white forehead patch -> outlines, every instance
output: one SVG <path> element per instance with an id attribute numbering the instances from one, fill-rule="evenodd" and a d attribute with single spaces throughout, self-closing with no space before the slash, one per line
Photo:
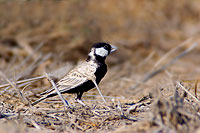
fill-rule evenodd
<path id="1" fill-rule="evenodd" d="M 102 48 L 96 48 L 95 52 L 96 51 L 95 53 L 98 55 L 103 57 L 108 56 L 108 51 L 106 49 Z"/>

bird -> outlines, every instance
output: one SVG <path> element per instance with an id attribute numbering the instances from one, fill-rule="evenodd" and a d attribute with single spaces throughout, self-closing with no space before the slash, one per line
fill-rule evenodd
<path id="1" fill-rule="evenodd" d="M 108 43 L 104 42 L 98 42 L 93 44 L 91 48 L 85 61 L 78 65 L 73 69 L 68 72 L 65 76 L 56 83 L 56 85 L 61 94 L 64 93 L 72 93 L 76 94 L 76 96 L 75 100 L 80 103 L 80 104 L 85 105 L 82 101 L 81 99 L 84 92 L 86 92 L 95 87 L 97 88 L 104 101 L 105 103 L 105 101 L 98 86 L 98 85 L 107 72 L 107 66 L 105 61 L 107 56 L 116 51 L 117 47 Z M 46 99 L 52 97 L 56 96 L 57 94 L 56 90 L 52 87 L 50 89 L 42 93 L 41 92 L 42 97 L 32 103 L 32 107 L 33 106 Z"/>

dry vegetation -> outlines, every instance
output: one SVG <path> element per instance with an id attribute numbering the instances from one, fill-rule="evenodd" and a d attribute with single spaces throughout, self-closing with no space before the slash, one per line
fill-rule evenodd
<path id="1" fill-rule="evenodd" d="M 65 1 L 33 1 L 25 2 L 1 0 L 0 5 L 0 132 L 75 132 L 96 131 L 103 132 L 200 132 L 200 90 L 198 85 L 200 78 L 200 53 L 199 37 L 200 29 L 200 1 L 196 0 L 191 1 L 185 0 L 180 1 L 158 0 L 151 0 L 145 1 L 141 0 L 105 1 L 89 0 L 81 1 L 77 0 Z M 105 41 L 118 46 L 119 50 L 108 58 L 109 70 L 107 75 L 100 84 L 102 92 L 108 102 L 107 105 L 103 103 L 96 89 L 91 90 L 83 95 L 84 102 L 88 105 L 84 108 L 73 100 L 73 95 L 65 94 L 64 97 L 72 104 L 73 108 L 65 108 L 59 97 L 51 98 L 33 107 L 28 105 L 39 97 L 39 93 L 47 89 L 50 85 L 47 79 L 43 76 L 45 72 L 49 73 L 51 77 L 57 80 L 61 77 L 80 61 L 86 58 L 88 50 L 92 42 Z M 35 76 L 37 80 L 27 80 Z"/>

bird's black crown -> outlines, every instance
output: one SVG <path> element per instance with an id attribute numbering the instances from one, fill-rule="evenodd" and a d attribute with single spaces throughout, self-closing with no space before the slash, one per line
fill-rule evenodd
<path id="1" fill-rule="evenodd" d="M 110 44 L 103 42 L 97 42 L 99 43 L 95 43 L 92 47 L 93 48 L 102 48 L 106 49 L 109 53 L 110 54 L 112 48 Z"/>

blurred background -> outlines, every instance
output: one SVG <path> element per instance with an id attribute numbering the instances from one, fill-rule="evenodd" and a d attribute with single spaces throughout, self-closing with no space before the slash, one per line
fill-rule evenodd
<path id="1" fill-rule="evenodd" d="M 81 1 L 77 0 L 67 1 L 39 1 L 20 2 L 18 1 L 1 1 L 0 6 L 0 57 L 1 61 L 0 68 L 10 79 L 14 77 L 18 80 L 41 75 L 45 72 L 51 72 L 63 67 L 71 63 L 72 66 L 85 59 L 89 49 L 94 42 L 105 41 L 117 46 L 119 50 L 108 58 L 107 62 L 110 69 L 105 79 L 102 83 L 103 88 L 108 91 L 106 95 L 119 95 L 113 89 L 121 91 L 122 96 L 129 97 L 130 92 L 129 88 L 143 79 L 144 75 L 153 69 L 156 62 L 170 50 L 176 47 L 184 41 L 193 37 L 198 37 L 200 30 L 200 9 L 199 7 L 200 1 L 196 0 L 191 1 L 185 0 L 179 1 L 157 0 L 139 1 L 135 0 L 113 1 L 104 1 L 100 2 L 96 0 L 91 0 Z M 200 72 L 199 66 L 200 60 L 198 60 L 200 47 L 198 46 L 195 51 L 180 60 L 169 68 L 168 71 L 178 78 L 188 79 L 197 79 Z M 146 85 L 152 88 L 166 82 L 169 77 L 165 73 L 150 80 Z M 58 78 L 62 77 L 63 72 L 58 71 L 54 76 L 61 74 Z M 190 45 L 184 45 L 181 49 L 183 50 Z M 179 51 L 173 55 L 177 56 Z M 168 61 L 166 57 L 164 64 Z M 68 69 L 61 70 L 67 72 Z M 167 57 L 170 59 L 175 57 Z"/>
<path id="2" fill-rule="evenodd" d="M 193 80 L 198 80 L 200 72 L 200 54 L 199 56 L 200 49 L 199 45 L 189 54 L 179 60 L 168 68 L 165 72 L 161 73 L 154 77 L 137 89 L 129 89 L 133 86 L 141 81 L 145 75 L 156 68 L 155 64 L 160 59 L 170 50 L 176 47 L 186 40 L 193 38 L 198 38 L 200 31 L 200 0 L 190 0 L 173 1 L 165 0 L 109 0 L 105 1 L 93 0 L 71 0 L 67 1 L 57 0 L 46 1 L 38 0 L 25 2 L 1 0 L 0 5 L 0 69 L 10 80 L 21 80 L 39 76 L 46 72 L 52 73 L 58 80 L 65 73 L 79 62 L 87 57 L 88 51 L 92 44 L 100 41 L 104 41 L 117 46 L 119 51 L 108 57 L 107 61 L 109 68 L 107 75 L 100 84 L 100 88 L 105 96 L 117 97 L 122 101 L 132 101 L 137 100 L 148 94 L 155 88 L 164 88 L 173 85 L 172 79 L 179 80 L 190 80 L 193 87 Z M 42 88 L 49 85 L 48 80 L 43 80 L 30 86 L 23 92 L 26 96 L 35 100 L 35 94 L 42 92 Z M 191 42 L 179 49 L 160 63 L 161 66 L 172 59 L 190 46 Z M 97 91 L 94 89 L 83 95 L 93 94 L 98 95 Z M 4 79 L 0 77 L 0 84 L 7 83 Z M 82 97 L 87 100 L 98 99 L 93 97 L 87 98 Z M 170 96 L 172 92 L 169 91 L 166 95 Z"/>

